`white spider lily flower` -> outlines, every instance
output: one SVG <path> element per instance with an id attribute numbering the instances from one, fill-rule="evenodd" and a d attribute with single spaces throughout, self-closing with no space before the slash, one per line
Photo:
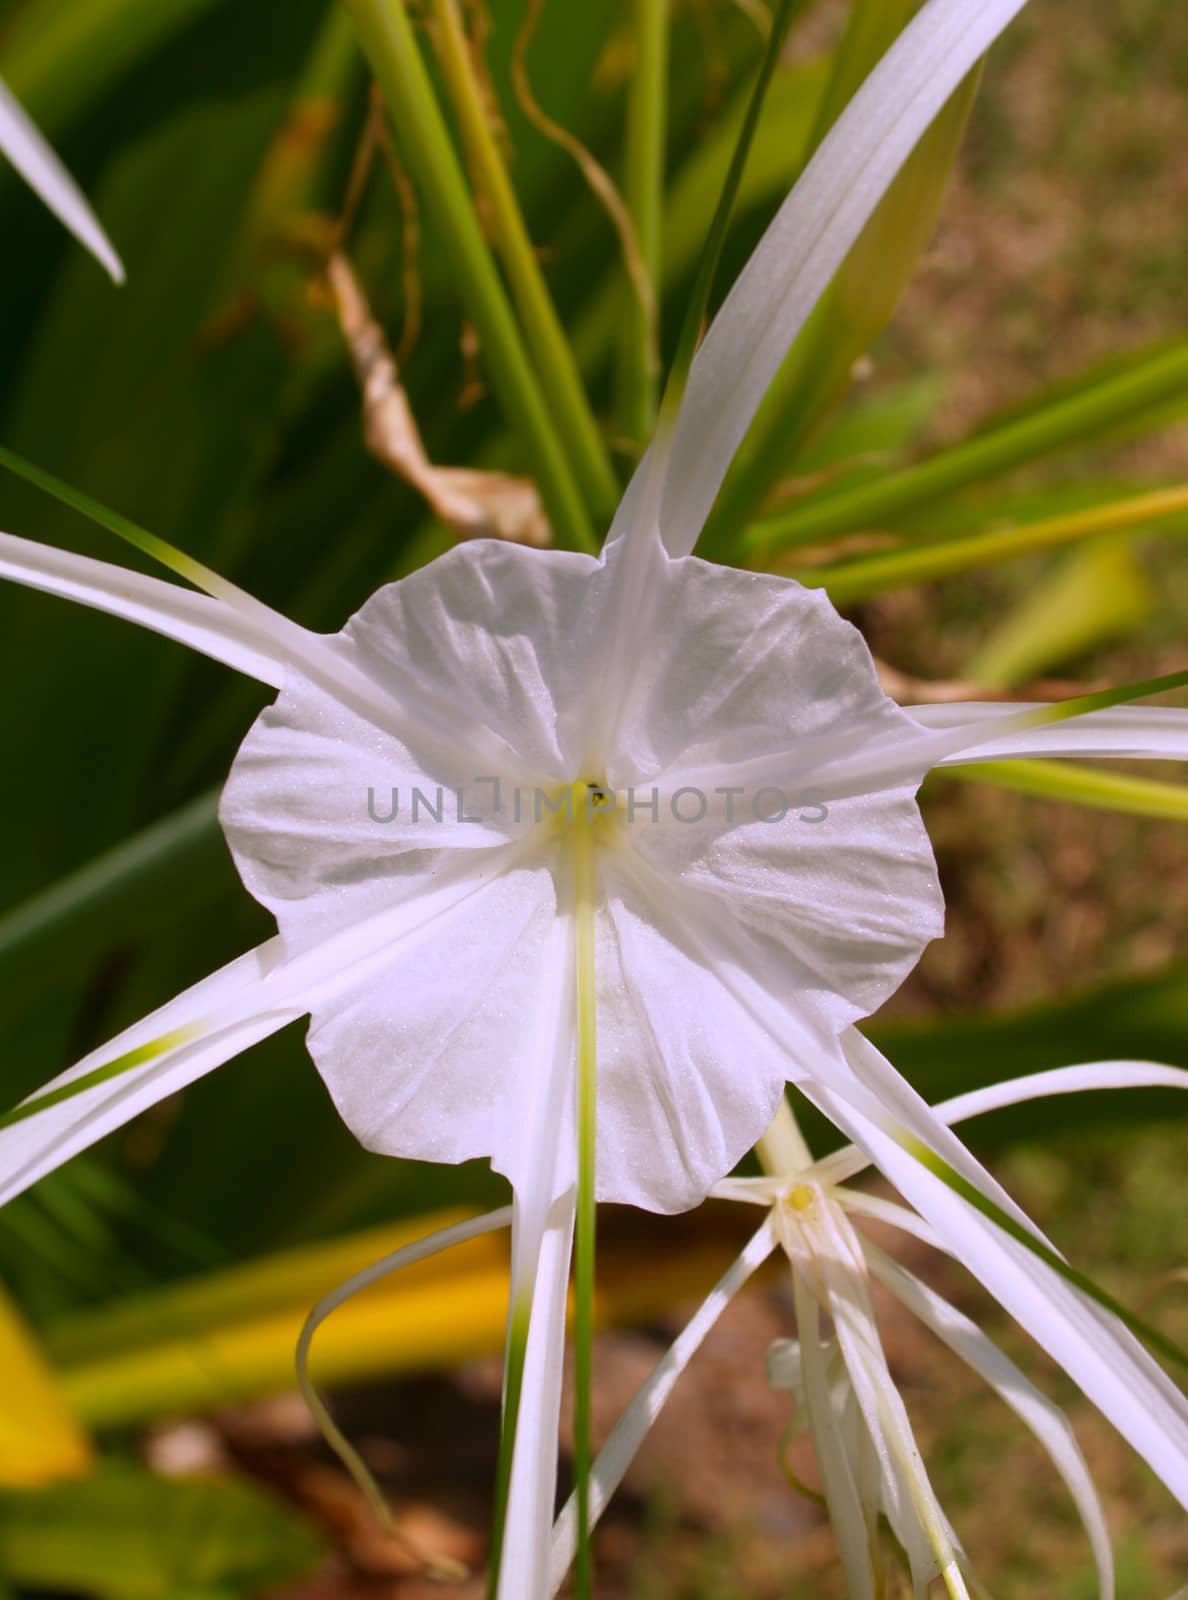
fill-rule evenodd
<path id="1" fill-rule="evenodd" d="M 784 579 L 710 566 L 690 554 L 721 477 L 773 371 L 896 172 L 941 105 L 1024 0 L 928 0 L 837 123 L 755 252 L 693 363 L 683 404 L 629 486 L 602 558 L 471 542 L 373 597 L 336 637 L 313 635 L 151 537 L 122 528 L 206 595 L 0 534 L 0 576 L 126 617 L 215 657 L 280 691 L 245 740 L 222 799 L 223 826 L 247 889 L 274 912 L 281 932 L 112 1041 L 0 1121 L 0 1202 L 144 1108 L 300 1016 L 310 1015 L 309 1048 L 345 1121 L 370 1149 L 447 1162 L 485 1155 L 513 1184 L 513 1408 L 520 1407 L 503 1565 L 519 1596 L 543 1593 L 555 1468 L 564 1307 L 578 1174 L 576 1101 L 595 1086 L 597 1195 L 665 1211 L 693 1205 L 764 1132 L 788 1080 L 800 1083 L 906 1188 L 902 1164 L 918 1169 L 921 1213 L 958 1203 L 916 1156 L 926 1149 L 1024 1225 L 1006 1197 L 885 1062 L 863 1054 L 851 1026 L 895 989 L 942 925 L 942 896 L 913 793 L 933 763 L 978 757 L 993 742 L 1059 754 L 1069 708 L 971 708 L 963 722 L 906 713 L 881 694 L 865 644 L 821 596 Z M 1188 713 L 1108 710 L 1082 717 L 1069 748 L 1188 759 Z M 1130 1402 L 1089 1366 L 1111 1415 Z"/>
<path id="2" fill-rule="evenodd" d="M 798 1397 L 800 1425 L 810 1433 L 851 1600 L 873 1600 L 884 1592 L 879 1553 L 879 1519 L 884 1517 L 908 1559 L 916 1600 L 940 1577 L 953 1600 L 983 1592 L 934 1492 L 880 1342 L 871 1285 L 880 1283 L 999 1395 L 1029 1429 L 1050 1459 L 1074 1500 L 1092 1550 L 1100 1600 L 1115 1600 L 1114 1568 L 1108 1529 L 1091 1477 L 1068 1420 L 974 1322 L 859 1231 L 864 1218 L 898 1229 L 956 1259 L 987 1286 L 1074 1378 L 1080 1377 L 1068 1355 L 1088 1331 L 1124 1350 L 1133 1342 L 1125 1329 L 1082 1294 L 1071 1307 L 1056 1300 L 1038 1321 L 1001 1292 L 994 1278 L 982 1279 L 980 1257 L 939 1221 L 934 1227 L 913 1209 L 845 1186 L 871 1162 L 855 1145 L 814 1162 L 789 1112 L 783 1113 L 761 1145 L 767 1164 L 782 1169 L 759 1179 L 727 1179 L 713 1189 L 716 1196 L 767 1208 L 763 1224 L 675 1341 L 620 1418 L 592 1470 L 591 1515 L 600 1516 L 684 1369 L 731 1300 L 772 1253 L 782 1248 L 791 1269 L 797 1337 L 776 1342 L 767 1353 L 768 1380 Z M 1051 1070 L 973 1091 L 936 1106 L 935 1115 L 946 1125 L 1005 1106 L 1056 1095 L 1137 1087 L 1188 1089 L 1188 1071 L 1141 1061 L 1109 1061 Z M 1188 1439 L 1182 1396 L 1149 1396 L 1150 1413 L 1135 1410 L 1127 1436 L 1149 1461 L 1162 1458 L 1157 1413 L 1178 1407 L 1181 1439 Z M 575 1549 L 575 1509 L 571 1498 L 555 1526 L 551 1579 L 554 1594 L 565 1578 Z M 1188 1457 L 1181 1454 L 1178 1473 L 1163 1475 L 1181 1501 L 1188 1501 Z M 1044 1268 L 1051 1289 L 1064 1282 L 1051 1268 Z"/>
<path id="3" fill-rule="evenodd" d="M 75 182 L 22 106 L 5 84 L 0 79 L 0 152 L 64 225 L 97 259 L 116 283 L 123 283 L 125 275 L 121 261 L 98 220 Z"/>

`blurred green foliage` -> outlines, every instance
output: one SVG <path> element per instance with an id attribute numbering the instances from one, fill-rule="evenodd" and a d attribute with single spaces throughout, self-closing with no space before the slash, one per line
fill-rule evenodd
<path id="1" fill-rule="evenodd" d="M 274 7 L 227 0 L 0 0 L 0 69 L 84 183 L 129 269 L 118 293 L 5 171 L 0 174 L 6 241 L 0 338 L 0 440 L 135 518 L 313 628 L 335 629 L 380 583 L 426 560 L 447 542 L 417 495 L 366 452 L 355 383 L 322 276 L 369 111 L 369 81 L 344 9 L 315 0 Z M 0 1095 L 11 1104 L 100 1040 L 267 934 L 267 919 L 240 890 L 215 823 L 215 794 L 262 694 L 167 642 L 41 596 L 0 586 L 0 1013 L 5 1019 Z M 927 565 L 946 544 L 1010 530 L 1040 550 L 1046 519 L 1075 517 L 1157 485 L 1132 479 L 1021 492 L 1002 475 L 1093 441 L 1138 435 L 1182 414 L 1188 347 L 1177 337 L 1096 366 L 931 454 L 918 445 L 943 399 L 933 374 L 845 396 L 853 362 L 879 337 L 932 226 L 975 83 L 948 108 L 799 343 L 742 453 L 708 533 L 707 554 L 828 580 L 856 601 L 936 575 Z M 0 1216 L 0 1271 L 41 1325 L 206 1270 L 501 1191 L 489 1173 L 382 1161 L 359 1150 L 335 1116 L 293 1028 L 43 1184 Z M 104 1477 L 0 1508 L 0 1571 L 21 1585 L 106 1591 L 87 1576 L 111 1558 L 125 1563 L 121 1596 L 235 1593 L 296 1573 L 313 1552 L 282 1514 L 234 1485 L 166 1485 L 114 1468 Z M 420 326 L 400 372 L 433 461 L 540 476 L 532 438 L 499 402 L 506 390 L 473 350 L 465 285 L 430 195 L 416 209 L 378 159 L 344 246 L 393 345 L 414 316 Z M 524 115 L 511 74 L 524 0 L 491 0 L 483 61 L 497 142 L 614 469 L 625 482 L 635 446 L 609 425 L 625 362 L 619 323 L 628 281 L 614 231 L 572 161 Z M 928 1095 L 1096 1055 L 1144 1055 L 1188 1065 L 1188 981 L 1181 969 L 1009 1016 L 887 1026 L 884 1043 Z M 675 8 L 670 32 L 663 206 L 653 224 L 662 351 L 668 357 L 761 46 L 752 18 L 727 2 Z M 987 684 L 1012 686 L 1064 668 L 1105 638 L 1134 637 L 1151 611 L 1136 544 L 1149 519 L 1096 543 L 1087 524 L 982 643 L 969 672 Z M 855 0 L 838 56 L 796 53 L 778 72 L 743 183 L 718 282 L 726 284 L 854 85 L 912 5 Z M 613 173 L 622 173 L 632 61 L 627 8 L 609 0 L 547 5 L 526 59 L 538 99 Z M 0 527 L 111 560 L 129 556 L 73 514 L 3 476 Z M 1049 1110 L 991 1118 L 986 1139 L 1033 1137 Z M 197 1568 L 185 1553 L 189 1518 L 216 1530 Z M 1150 1119 L 1169 1109 L 1153 1094 L 1105 1113 Z M 456 119 L 426 47 L 446 126 Z M 37 1565 L 55 1529 L 58 1566 Z M 604 532 L 606 505 L 589 504 L 591 525 Z M 1074 1114 L 1101 1118 L 1092 1096 Z"/>

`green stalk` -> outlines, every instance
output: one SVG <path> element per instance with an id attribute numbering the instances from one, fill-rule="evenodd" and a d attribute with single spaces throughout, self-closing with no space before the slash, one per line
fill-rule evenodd
<path id="1" fill-rule="evenodd" d="M 744 540 L 747 564 L 762 565 L 776 551 L 848 532 L 880 527 L 958 490 L 1124 424 L 1182 394 L 1188 386 L 1188 342 L 1181 341 L 1119 372 L 1115 371 L 1018 418 L 1003 423 L 921 463 L 874 482 L 850 487 L 774 516 L 748 530 Z"/>
<path id="2" fill-rule="evenodd" d="M 835 566 L 795 569 L 789 574 L 808 586 L 825 588 L 837 606 L 855 604 L 876 593 L 914 584 L 934 581 L 1016 557 L 1084 540 L 1104 533 L 1132 529 L 1188 513 L 1188 487 L 1182 485 L 1127 498 L 1101 506 L 1000 531 L 930 542 L 921 548 L 902 549 Z"/>
<path id="3" fill-rule="evenodd" d="M 1005 760 L 933 769 L 932 778 L 988 784 L 1029 796 L 1134 815 L 1188 823 L 1188 785 L 1170 783 L 1088 768 L 1067 760 L 1028 760 Z"/>
<path id="4" fill-rule="evenodd" d="M 593 1326 L 596 1232 L 596 1141 L 597 1073 L 595 931 L 596 882 L 594 857 L 597 808 L 593 790 L 583 784 L 574 785 L 575 819 L 573 825 L 576 934 L 577 1106 L 578 1177 L 576 1213 L 574 1353 L 575 1373 L 574 1456 L 577 1511 L 577 1552 L 575 1566 L 575 1593 L 578 1600 L 593 1600 L 589 1491 L 593 1460 L 592 1426 Z"/>
<path id="5" fill-rule="evenodd" d="M 619 485 L 586 393 L 571 348 L 555 308 L 506 167 L 492 130 L 455 0 L 432 0 L 436 50 L 444 81 L 460 123 L 475 184 L 488 206 L 496 241 L 523 329 L 558 434 L 562 437 L 584 498 L 599 521 L 609 521 L 619 498 Z"/>
<path id="6" fill-rule="evenodd" d="M 949 99 L 884 196 L 787 355 L 752 424 L 698 542 L 699 553 L 709 559 L 733 559 L 738 531 L 752 524 L 806 446 L 850 388 L 854 363 L 882 334 L 932 234 L 980 78 L 975 69 Z M 877 60 L 883 49 L 881 40 L 872 40 Z M 892 25 L 888 44 L 899 29 Z"/>
<path id="7" fill-rule="evenodd" d="M 1087 693 L 1049 704 L 1010 720 L 1020 727 L 1039 727 L 1074 719 L 1093 711 L 1109 709 L 1159 694 L 1188 687 L 1188 671 L 1180 671 L 1095 692 Z"/>
<path id="8" fill-rule="evenodd" d="M 624 197 L 636 234 L 650 298 L 645 304 L 636 285 L 627 286 L 619 345 L 617 414 L 619 430 L 626 438 L 645 442 L 655 422 L 659 383 L 658 300 L 662 268 L 662 228 L 667 120 L 668 38 L 668 0 L 633 0 L 634 64 L 627 109 L 624 178 Z"/>
<path id="9" fill-rule="evenodd" d="M 760 69 L 755 82 L 698 263 L 695 279 L 660 402 L 659 432 L 663 434 L 673 427 L 705 320 L 725 239 L 768 89 L 791 23 L 807 0 L 778 0 Z"/>
<path id="10" fill-rule="evenodd" d="M 346 0 L 402 147 L 403 155 L 439 232 L 467 312 L 478 332 L 493 386 L 524 448 L 529 454 L 557 545 L 592 552 L 597 548 L 590 518 L 548 405 L 533 370 L 494 261 L 484 239 L 470 194 L 436 99 L 402 0 Z"/>
<path id="11" fill-rule="evenodd" d="M 513 1304 L 509 1325 L 505 1366 L 501 1429 L 494 1490 L 491 1543 L 488 1571 L 487 1600 L 499 1600 L 499 1578 L 510 1491 L 512 1469 L 523 1383 L 531 1310 L 530 1294 Z"/>

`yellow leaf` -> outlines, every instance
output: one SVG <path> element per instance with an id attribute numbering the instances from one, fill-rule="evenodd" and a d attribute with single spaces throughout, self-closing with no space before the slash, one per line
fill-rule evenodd
<path id="1" fill-rule="evenodd" d="M 126 1426 L 164 1415 L 206 1410 L 295 1387 L 295 1347 L 308 1311 L 332 1287 L 377 1258 L 466 1215 L 452 1210 L 297 1250 L 157 1291 L 137 1302 L 79 1316 L 54 1339 L 62 1364 L 62 1383 L 76 1411 L 91 1427 Z M 442 1370 L 503 1348 L 508 1312 L 507 1240 L 491 1233 L 405 1269 L 345 1302 L 318 1330 L 311 1353 L 311 1375 L 318 1386 L 339 1386 L 383 1376 Z M 700 1297 L 744 1242 L 733 1217 L 711 1209 L 695 1226 L 667 1217 L 652 1238 L 644 1221 L 622 1231 L 607 1226 L 600 1246 L 594 1320 L 602 1327 L 647 1318 L 685 1297 Z"/>
<path id="2" fill-rule="evenodd" d="M 33 1332 L 9 1297 L 0 1288 L 0 1370 L 4 1375 L 4 1402 L 0 1410 L 0 1487 L 33 1487 L 65 1478 L 85 1475 L 93 1467 L 94 1457 L 90 1442 L 76 1421 L 61 1385 L 44 1358 Z"/>

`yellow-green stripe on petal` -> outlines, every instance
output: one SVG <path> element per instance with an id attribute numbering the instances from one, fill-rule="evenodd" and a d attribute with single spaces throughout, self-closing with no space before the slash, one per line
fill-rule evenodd
<path id="1" fill-rule="evenodd" d="M 71 1081 L 41 1095 L 28 1099 L 0 1117 L 0 1130 L 13 1126 L 55 1106 L 63 1103 L 139 1067 L 166 1056 L 174 1050 L 201 1037 L 209 1028 L 208 1022 L 200 1021 L 170 1031 L 114 1059 Z"/>

